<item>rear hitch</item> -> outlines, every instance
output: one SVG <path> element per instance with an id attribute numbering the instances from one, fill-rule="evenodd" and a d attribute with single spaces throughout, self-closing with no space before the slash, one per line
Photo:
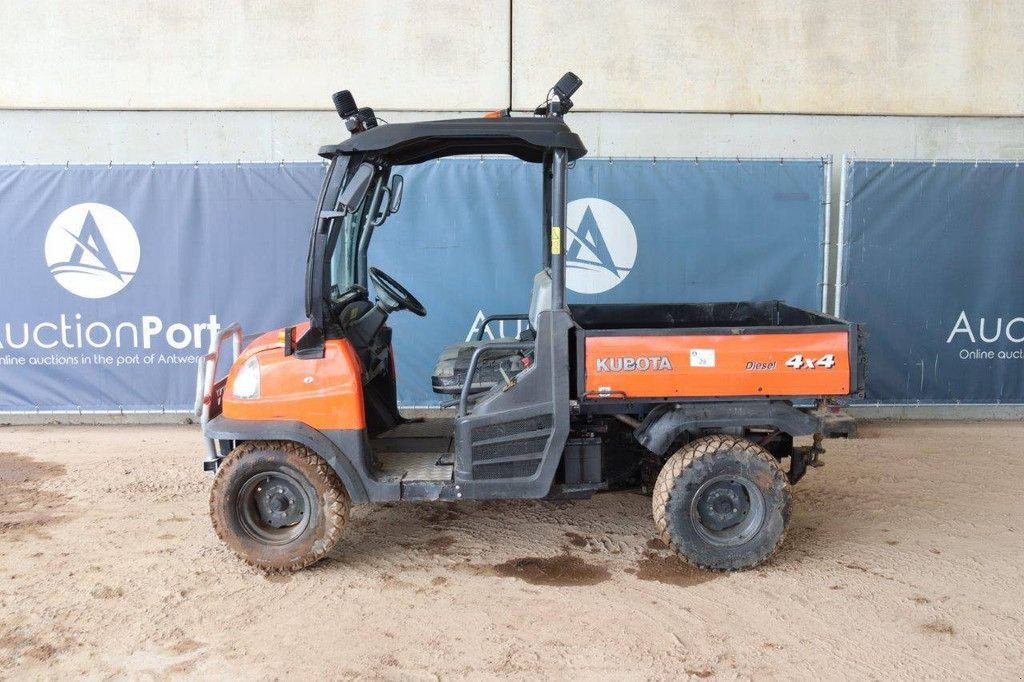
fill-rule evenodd
<path id="1" fill-rule="evenodd" d="M 822 434 L 816 433 L 813 437 L 813 444 L 809 446 L 794 447 L 790 456 L 790 467 L 787 473 L 787 477 L 791 485 L 796 484 L 805 474 L 808 466 L 817 468 L 824 466 L 824 462 L 820 461 L 820 457 L 825 451 L 821 444 L 823 439 Z"/>

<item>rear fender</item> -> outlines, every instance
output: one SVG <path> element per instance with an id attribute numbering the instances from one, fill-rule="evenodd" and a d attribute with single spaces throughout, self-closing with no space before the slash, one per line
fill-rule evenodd
<path id="1" fill-rule="evenodd" d="M 634 432 L 634 436 L 645 448 L 660 455 L 665 453 L 682 432 L 711 428 L 750 427 L 772 427 L 794 436 L 810 435 L 821 431 L 821 423 L 818 417 L 803 411 L 786 402 L 749 402 L 686 403 L 661 405 L 652 410 Z"/>

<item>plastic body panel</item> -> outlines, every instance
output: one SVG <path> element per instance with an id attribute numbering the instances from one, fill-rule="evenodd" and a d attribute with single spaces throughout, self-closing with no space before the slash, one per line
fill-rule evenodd
<path id="1" fill-rule="evenodd" d="M 221 416 L 210 420 L 203 434 L 221 443 L 224 448 L 221 456 L 226 456 L 231 447 L 239 441 L 256 440 L 281 440 L 298 442 L 311 449 L 327 462 L 343 482 L 353 502 L 359 503 L 395 501 L 401 498 L 401 485 L 398 480 L 380 479 L 373 475 L 370 464 L 372 457 L 365 430 L 336 430 L 320 431 L 296 420 L 238 420 Z"/>
<path id="2" fill-rule="evenodd" d="M 605 394 L 634 398 L 839 395 L 850 393 L 851 372 L 848 331 L 825 332 L 718 334 L 668 334 L 599 336 L 599 331 L 585 338 L 585 395 Z"/>
<path id="3" fill-rule="evenodd" d="M 296 420 L 320 431 L 345 430 L 363 430 L 366 425 L 365 418 L 361 363 L 351 344 L 342 338 L 325 341 L 323 358 L 304 358 L 295 354 L 285 355 L 281 331 L 275 330 L 258 337 L 244 351 L 229 371 L 222 401 L 222 414 L 229 419 L 252 421 Z M 235 398 L 232 388 L 239 372 L 252 357 L 258 357 L 260 365 L 260 391 L 258 397 L 250 399 Z"/>
<path id="4" fill-rule="evenodd" d="M 666 403 L 653 408 L 634 432 L 637 441 L 647 449 L 657 454 L 664 454 L 680 434 L 705 429 L 730 429 L 754 427 L 771 427 L 793 436 L 804 436 L 820 432 L 822 428 L 821 414 L 800 409 L 785 401 L 744 401 L 738 400 L 707 403 Z"/>
<path id="5" fill-rule="evenodd" d="M 540 311 L 537 330 L 535 363 L 518 375 L 514 386 L 504 389 L 497 387 L 482 397 L 467 415 L 455 420 L 455 483 L 460 498 L 473 499 L 540 498 L 548 495 L 561 460 L 570 429 L 569 389 L 571 380 L 567 361 L 571 320 L 566 310 Z M 503 465 L 510 471 L 502 476 L 484 474 Z"/>
<path id="6" fill-rule="evenodd" d="M 576 394 L 585 412 L 645 412 L 643 406 L 657 403 L 720 400 L 810 399 L 862 395 L 865 375 L 864 331 L 861 326 L 818 312 L 801 309 L 776 301 L 696 304 L 570 304 L 576 327 L 575 380 Z"/>
<path id="7" fill-rule="evenodd" d="M 561 118 L 545 117 L 518 117 L 484 118 L 462 118 L 446 120 L 397 123 L 376 127 L 352 136 L 340 144 L 323 146 L 319 150 L 320 157 L 331 158 L 341 155 L 373 154 L 391 165 L 412 165 L 438 158 L 460 155 L 507 154 L 528 162 L 541 163 L 546 154 L 555 149 L 564 149 L 569 161 L 583 157 L 587 151 L 578 135 L 570 130 Z"/>

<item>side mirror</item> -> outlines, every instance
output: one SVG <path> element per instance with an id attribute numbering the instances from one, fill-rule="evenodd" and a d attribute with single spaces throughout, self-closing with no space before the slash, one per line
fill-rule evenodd
<path id="1" fill-rule="evenodd" d="M 360 164 L 349 181 L 344 188 L 338 200 L 338 208 L 348 213 L 354 213 L 361 204 L 371 184 L 375 169 L 372 164 L 364 162 Z"/>
<path id="2" fill-rule="evenodd" d="M 382 188 L 382 196 L 378 203 L 377 214 L 372 224 L 375 227 L 379 226 L 384 223 L 387 218 L 399 210 L 401 203 L 404 184 L 404 178 L 397 174 L 392 176 L 391 184 Z"/>
<path id="3" fill-rule="evenodd" d="M 397 212 L 401 206 L 404 183 L 404 179 L 402 175 L 395 174 L 392 178 L 390 190 L 390 198 L 388 208 L 388 213 L 393 214 Z"/>

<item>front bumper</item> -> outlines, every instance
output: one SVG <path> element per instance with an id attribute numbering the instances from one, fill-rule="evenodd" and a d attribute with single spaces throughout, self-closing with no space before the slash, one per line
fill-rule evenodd
<path id="1" fill-rule="evenodd" d="M 225 341 L 230 338 L 232 342 L 233 362 L 237 359 L 241 351 L 242 339 L 242 331 L 239 323 L 234 323 L 220 330 L 212 340 L 209 351 L 197 365 L 196 396 L 194 410 L 196 416 L 199 420 L 206 453 L 203 469 L 208 471 L 215 470 L 219 460 L 217 455 L 216 440 L 208 435 L 208 426 L 211 420 L 220 415 L 222 408 L 222 398 L 226 383 L 226 376 L 218 380 L 217 378 L 221 349 Z"/>

